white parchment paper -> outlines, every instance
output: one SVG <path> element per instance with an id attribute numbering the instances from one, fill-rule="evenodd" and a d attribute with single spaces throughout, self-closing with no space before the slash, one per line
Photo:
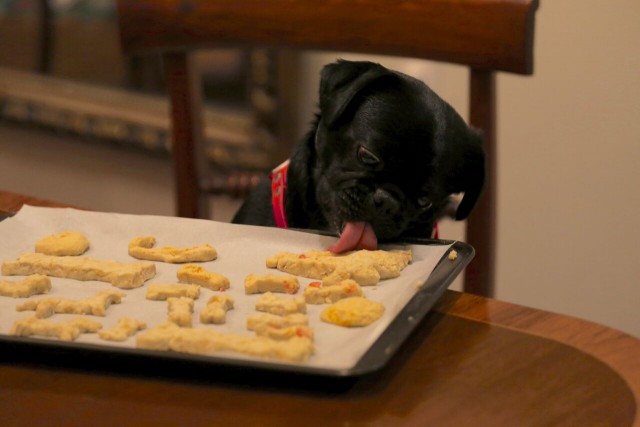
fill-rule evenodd
<path id="1" fill-rule="evenodd" d="M 66 231 L 77 231 L 86 235 L 91 245 L 85 256 L 97 259 L 130 262 L 138 261 L 127 254 L 127 245 L 133 237 L 152 234 L 157 240 L 156 246 L 186 247 L 208 243 L 218 250 L 218 260 L 199 264 L 205 268 L 225 275 L 230 279 L 231 287 L 227 292 L 235 301 L 235 308 L 227 313 L 227 323 L 223 325 L 200 325 L 199 313 L 214 292 L 202 287 L 200 298 L 195 302 L 194 327 L 214 328 L 227 333 L 254 334 L 246 329 L 246 316 L 256 312 L 254 307 L 259 295 L 244 295 L 244 277 L 249 274 L 284 274 L 265 267 L 265 259 L 281 251 L 300 253 L 311 249 L 325 250 L 336 238 L 289 230 L 239 225 L 211 221 L 168 217 L 91 212 L 69 209 L 24 206 L 16 216 L 0 222 L 0 261 L 14 260 L 22 253 L 33 252 L 36 241 L 45 236 Z M 375 287 L 364 287 L 365 297 L 385 304 L 385 315 L 378 321 L 364 328 L 344 328 L 320 322 L 319 313 L 326 305 L 307 305 L 307 311 L 315 336 L 316 353 L 306 362 L 309 366 L 335 370 L 345 370 L 353 367 L 416 292 L 450 247 L 411 245 L 414 261 L 404 269 L 399 278 L 382 281 Z M 145 321 L 150 328 L 167 320 L 166 302 L 145 300 L 146 287 L 152 283 L 177 284 L 176 272 L 182 265 L 156 262 L 157 275 L 142 287 L 131 290 L 122 290 L 127 294 L 122 303 L 109 307 L 106 317 L 91 316 L 108 328 L 115 326 L 119 318 L 126 316 Z M 92 281 L 85 282 L 52 277 L 52 291 L 46 295 L 38 295 L 30 298 L 58 297 L 76 299 L 86 298 L 111 287 L 108 283 Z M 33 316 L 33 312 L 16 312 L 15 307 L 26 300 L 0 296 L 0 335 L 8 335 L 11 326 L 16 319 Z M 135 336 L 122 343 L 103 341 L 95 334 L 83 334 L 75 341 L 111 347 L 135 347 Z M 215 356 L 236 359 L 252 359 L 228 353 Z M 56 314 L 50 320 L 59 321 L 76 315 Z M 299 277 L 302 291 L 312 280 Z M 0 276 L 2 280 L 16 280 L 20 277 Z M 284 364 L 278 360 L 273 364 Z"/>

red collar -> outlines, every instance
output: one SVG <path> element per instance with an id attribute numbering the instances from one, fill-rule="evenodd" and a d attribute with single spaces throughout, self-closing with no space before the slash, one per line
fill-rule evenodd
<path id="1" fill-rule="evenodd" d="M 287 173 L 289 165 L 289 160 L 287 160 L 271 171 L 270 177 L 271 179 L 272 199 L 272 205 L 275 222 L 278 228 L 288 228 L 285 212 L 284 203 L 284 196 L 287 184 Z"/>

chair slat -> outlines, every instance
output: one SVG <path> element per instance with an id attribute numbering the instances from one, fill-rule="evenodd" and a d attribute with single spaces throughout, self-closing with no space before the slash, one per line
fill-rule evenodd
<path id="1" fill-rule="evenodd" d="M 394 55 L 465 64 L 477 69 L 490 69 L 531 75 L 533 64 L 532 57 L 534 14 L 538 4 L 538 0 L 315 0 L 311 1 L 291 0 L 119 0 L 118 5 L 123 47 L 126 53 L 138 53 L 156 50 L 189 49 L 204 47 L 247 45 L 256 46 L 277 46 L 316 50 L 331 50 Z"/>

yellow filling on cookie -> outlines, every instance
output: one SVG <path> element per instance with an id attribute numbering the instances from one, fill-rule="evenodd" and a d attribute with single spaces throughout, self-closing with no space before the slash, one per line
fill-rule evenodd
<path id="1" fill-rule="evenodd" d="M 89 247 L 89 241 L 84 235 L 78 232 L 66 231 L 61 233 L 44 237 L 35 244 L 35 252 L 48 255 L 63 256 L 75 256 L 83 254 Z"/>
<path id="2" fill-rule="evenodd" d="M 385 309 L 383 304 L 366 299 L 362 297 L 349 297 L 351 298 L 342 299 L 333 304 L 322 311 L 320 316 L 321 320 L 325 322 L 347 327 L 362 326 L 367 326 L 380 318 L 383 314 Z"/>

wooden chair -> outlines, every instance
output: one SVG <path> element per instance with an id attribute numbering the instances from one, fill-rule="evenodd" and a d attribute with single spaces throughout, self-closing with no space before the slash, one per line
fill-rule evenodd
<path id="1" fill-rule="evenodd" d="M 202 191 L 199 184 L 207 169 L 201 147 L 200 89 L 192 65 L 192 53 L 195 49 L 233 46 L 246 47 L 255 46 L 307 50 L 321 50 L 390 55 L 425 59 L 467 65 L 470 70 L 470 123 L 484 131 L 487 159 L 488 183 L 481 199 L 467 222 L 467 240 L 476 250 L 475 258 L 466 271 L 465 291 L 489 296 L 493 294 L 495 262 L 496 224 L 496 71 L 531 75 L 533 68 L 533 46 L 534 18 L 538 0 L 297 0 L 118 0 L 118 10 L 123 48 L 126 54 L 160 52 L 163 56 L 167 82 L 172 108 L 173 138 L 178 216 L 203 217 Z"/>

